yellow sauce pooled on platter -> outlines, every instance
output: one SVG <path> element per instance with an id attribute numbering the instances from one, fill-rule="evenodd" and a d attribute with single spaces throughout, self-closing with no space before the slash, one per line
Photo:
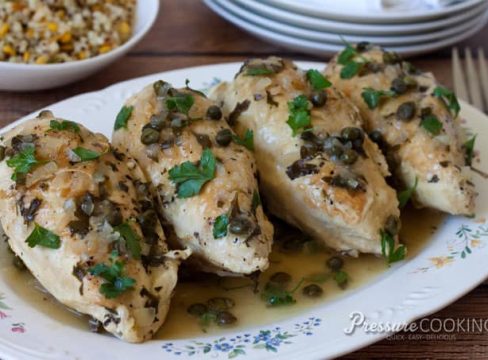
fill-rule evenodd
<path id="1" fill-rule="evenodd" d="M 202 280 L 194 281 L 180 281 L 175 290 L 167 320 L 155 337 L 159 339 L 178 339 L 196 337 L 206 334 L 216 334 L 269 324 L 299 314 L 304 311 L 322 305 L 356 289 L 373 280 L 388 268 L 384 258 L 363 254 L 356 258 L 344 256 L 344 270 L 350 277 L 345 289 L 340 288 L 331 277 L 324 280 L 330 272 L 325 262 L 334 254 L 328 250 L 306 246 L 298 251 L 283 251 L 282 247 L 276 245 L 270 257 L 271 264 L 268 270 L 259 276 L 259 291 L 275 272 L 285 272 L 293 276 L 289 288 L 291 289 L 303 279 L 314 278 L 316 283 L 323 288 L 323 295 L 317 298 L 310 298 L 302 294 L 302 288 L 312 282 L 305 280 L 299 289 L 293 293 L 296 303 L 284 306 L 268 307 L 259 294 L 254 292 L 253 282 L 246 278 L 221 278 L 211 275 Z M 87 317 L 71 311 L 43 291 L 41 287 L 28 271 L 20 271 L 12 265 L 12 255 L 6 250 L 7 244 L 2 241 L 0 252 L 1 275 L 5 284 L 21 298 L 62 326 L 72 326 L 88 331 Z M 415 210 L 410 208 L 402 213 L 402 228 L 400 236 L 401 240 L 408 248 L 407 261 L 417 255 L 443 221 L 445 215 L 429 210 Z M 230 311 L 238 319 L 235 324 L 227 327 L 220 327 L 216 325 L 202 326 L 198 319 L 187 312 L 188 307 L 195 303 L 204 303 L 213 297 L 225 297 L 235 300 L 235 306 Z"/>

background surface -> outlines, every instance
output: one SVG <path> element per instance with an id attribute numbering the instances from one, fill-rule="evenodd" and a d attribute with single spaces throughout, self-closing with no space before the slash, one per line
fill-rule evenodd
<path id="1" fill-rule="evenodd" d="M 242 61 L 249 57 L 275 55 L 298 60 L 327 61 L 327 59 L 303 55 L 267 44 L 249 35 L 220 18 L 208 9 L 198 0 L 161 0 L 161 11 L 154 27 L 144 40 L 128 55 L 109 68 L 83 81 L 61 88 L 42 92 L 20 93 L 0 92 L 0 128 L 5 125 L 31 112 L 63 99 L 85 92 L 98 90 L 117 82 L 144 75 L 185 67 L 216 63 Z M 382 359 L 488 359 L 488 333 L 463 333 L 445 334 L 441 333 L 440 339 L 427 339 L 436 334 L 416 334 L 424 337 L 418 339 L 410 334 L 401 334 L 394 339 L 385 340 L 343 358 L 349 359 L 377 358 Z M 455 303 L 431 317 L 460 319 L 465 318 L 477 318 L 488 319 L 488 284 L 483 284 Z M 432 71 L 440 81 L 447 86 L 452 87 L 450 48 L 433 54 L 412 59 L 415 65 L 427 71 Z M 474 49 L 481 46 L 488 55 L 488 26 L 468 40 L 457 45 L 461 48 L 468 46 Z"/>

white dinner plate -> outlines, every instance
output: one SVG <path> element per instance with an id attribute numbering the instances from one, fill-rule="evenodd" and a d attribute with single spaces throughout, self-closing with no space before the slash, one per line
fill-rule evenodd
<path id="1" fill-rule="evenodd" d="M 138 345 L 125 343 L 111 336 L 94 334 L 63 322 L 30 305 L 30 301 L 12 287 L 5 274 L 6 264 L 1 262 L 0 281 L 0 357 L 4 360 L 44 359 L 81 360 L 105 359 L 116 360 L 136 359 L 153 360 L 174 360 L 192 358 L 205 360 L 216 359 L 324 359 L 347 353 L 379 340 L 388 334 L 365 333 L 360 327 L 351 335 L 346 335 L 343 330 L 350 327 L 350 313 L 362 312 L 368 321 L 396 323 L 406 323 L 436 311 L 454 301 L 475 287 L 488 276 L 486 261 L 488 257 L 488 183 L 475 173 L 473 179 L 479 194 L 475 218 L 447 216 L 419 252 L 404 261 L 396 264 L 366 284 L 330 302 L 310 307 L 281 321 L 257 327 L 235 330 L 230 329 L 223 334 L 214 335 L 210 332 L 199 337 L 174 340 L 154 340 Z M 184 86 L 185 79 L 191 79 L 192 88 L 202 89 L 221 80 L 232 80 L 241 63 L 229 63 L 176 70 L 126 81 L 100 91 L 83 94 L 46 107 L 59 116 L 79 122 L 91 129 L 110 137 L 115 117 L 126 98 L 156 80 L 163 79 L 177 86 Z M 488 118 L 475 108 L 463 103 L 461 116 L 466 119 L 466 126 L 481 139 L 488 137 Z M 488 171 L 488 143 L 480 141 L 476 148 L 482 161 L 475 161 L 477 168 Z M 322 69 L 323 63 L 298 62 L 299 67 Z M 38 113 L 37 111 L 1 130 L 7 130 Z"/>
<path id="2" fill-rule="evenodd" d="M 453 25 L 443 29 L 422 34 L 418 34 L 403 36 L 396 36 L 392 35 L 386 36 L 369 36 L 362 34 L 352 34 L 344 35 L 341 33 L 335 33 L 305 29 L 295 26 L 282 23 L 259 15 L 243 7 L 239 7 L 232 2 L 227 0 L 213 0 L 223 9 L 243 19 L 244 20 L 273 31 L 294 37 L 310 40 L 335 44 L 343 44 L 343 39 L 349 42 L 356 43 L 362 41 L 367 41 L 378 45 L 387 46 L 399 46 L 423 43 L 449 38 L 458 34 L 465 32 L 475 26 L 481 21 L 488 6 L 488 2 L 483 4 L 482 10 L 478 9 L 474 17 L 459 24 Z"/>
<path id="3" fill-rule="evenodd" d="M 295 12 L 315 16 L 319 16 L 328 19 L 335 19 L 347 21 L 365 22 L 372 23 L 391 23 L 395 22 L 400 23 L 417 22 L 458 14 L 485 0 L 467 0 L 445 7 L 432 5 L 432 1 L 420 0 L 414 0 L 402 1 L 405 5 L 396 7 L 388 8 L 383 7 L 380 0 L 270 0 L 260 0 L 264 3 L 272 4 L 277 7 L 285 8 Z"/>
<path id="4" fill-rule="evenodd" d="M 263 27 L 249 22 L 229 12 L 218 4 L 215 0 L 204 0 L 205 4 L 225 19 L 259 38 L 282 47 L 317 56 L 330 56 L 336 53 L 342 49 L 343 45 L 321 41 L 314 41 L 299 38 L 269 30 Z M 388 50 L 396 52 L 405 56 L 412 56 L 427 53 L 452 45 L 469 37 L 481 30 L 488 20 L 488 13 L 485 12 L 483 16 L 479 22 L 466 31 L 444 39 L 407 46 L 388 46 Z"/>
<path id="5" fill-rule="evenodd" d="M 278 8 L 262 3 L 257 0 L 228 0 L 228 3 L 236 4 L 247 9 L 251 12 L 279 22 L 313 30 L 349 34 L 380 35 L 401 35 L 431 32 L 439 29 L 451 27 L 464 22 L 478 14 L 485 8 L 488 2 L 486 1 L 480 3 L 475 6 L 460 13 L 438 19 L 431 19 L 424 22 L 383 24 L 357 23 L 350 21 L 337 21 L 326 19 L 318 18 L 316 14 L 312 16 L 298 14 L 291 10 Z"/>

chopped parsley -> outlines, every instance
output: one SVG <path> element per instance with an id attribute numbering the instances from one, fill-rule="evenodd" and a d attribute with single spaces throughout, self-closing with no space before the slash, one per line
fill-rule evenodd
<path id="1" fill-rule="evenodd" d="M 240 137 L 236 135 L 232 135 L 232 139 L 235 143 L 243 146 L 247 148 L 248 150 L 253 151 L 254 149 L 254 144 L 253 131 L 249 129 L 247 129 L 245 133 L 243 138 L 240 138 Z"/>
<path id="2" fill-rule="evenodd" d="M 362 93 L 361 95 L 363 99 L 368 106 L 368 108 L 372 110 L 379 106 L 380 102 L 383 98 L 391 97 L 395 96 L 395 92 L 394 92 L 390 90 L 376 90 L 372 88 L 364 88 Z"/>
<path id="3" fill-rule="evenodd" d="M 420 124 L 420 126 L 424 128 L 427 131 L 434 136 L 439 135 L 440 132 L 443 126 L 436 116 L 431 114 L 426 116 L 422 117 Z"/>
<path id="4" fill-rule="evenodd" d="M 322 90 L 331 86 L 332 85 L 330 81 L 322 75 L 319 71 L 314 69 L 311 69 L 307 71 L 306 75 L 307 79 L 312 86 L 313 89 L 317 91 Z"/>
<path id="5" fill-rule="evenodd" d="M 130 225 L 126 222 L 115 227 L 114 230 L 119 233 L 125 242 L 127 248 L 132 258 L 137 259 L 141 259 L 141 254 L 140 237 L 135 233 Z"/>
<path id="6" fill-rule="evenodd" d="M 252 67 L 248 67 L 248 68 L 245 73 L 245 75 L 250 76 L 257 76 L 270 75 L 275 73 L 276 72 L 269 68 L 268 68 L 263 65 L 264 66 L 258 67 L 256 66 Z"/>
<path id="7" fill-rule="evenodd" d="M 215 221 L 213 227 L 213 235 L 215 239 L 218 239 L 226 236 L 228 232 L 227 227 L 228 229 L 229 221 L 229 217 L 227 214 L 223 214 L 219 216 L 218 216 Z"/>
<path id="8" fill-rule="evenodd" d="M 101 263 L 98 264 L 89 269 L 89 274 L 103 278 L 106 282 L 100 285 L 99 292 L 104 295 L 108 299 L 112 299 L 117 297 L 124 292 L 133 288 L 136 282 L 133 278 L 123 276 L 124 263 L 117 261 L 113 261 L 112 265 L 108 265 Z"/>
<path id="9" fill-rule="evenodd" d="M 273 307 L 279 306 L 290 305 L 296 303 L 296 299 L 293 297 L 294 293 L 298 290 L 304 281 L 303 277 L 298 284 L 291 290 L 286 290 L 282 285 L 273 282 L 269 282 L 265 287 L 260 297 L 265 301 L 268 306 Z"/>
<path id="10" fill-rule="evenodd" d="M 453 91 L 450 90 L 446 88 L 439 86 L 438 86 L 434 89 L 433 94 L 434 96 L 442 100 L 445 105 L 454 117 L 457 117 L 460 111 L 460 105 Z"/>
<path id="11" fill-rule="evenodd" d="M 177 93 L 175 96 L 169 97 L 166 100 L 166 104 L 167 108 L 171 111 L 175 111 L 188 115 L 189 112 L 194 103 L 194 97 L 190 94 Z"/>
<path id="12" fill-rule="evenodd" d="M 395 249 L 395 242 L 393 237 L 387 232 L 382 230 L 381 233 L 381 249 L 383 257 L 387 260 L 388 265 L 392 264 L 392 263 L 400 261 L 404 259 L 406 255 L 406 247 L 402 244 Z"/>
<path id="13" fill-rule="evenodd" d="M 304 129 L 310 127 L 311 123 L 311 119 L 309 107 L 309 101 L 305 95 L 299 95 L 292 100 L 288 102 L 289 114 L 287 124 L 291 127 L 293 136 L 296 136 L 299 132 L 299 130 Z"/>
<path id="14" fill-rule="evenodd" d="M 18 177 L 26 174 L 30 172 L 32 168 L 41 163 L 40 161 L 36 159 L 35 152 L 35 145 L 28 145 L 23 150 L 7 160 L 7 166 L 14 169 L 14 172 L 11 178 L 13 181 L 17 181 Z"/>
<path id="15" fill-rule="evenodd" d="M 133 110 L 133 106 L 123 106 L 117 115 L 116 118 L 114 126 L 114 130 L 118 130 L 122 128 L 128 129 L 127 128 L 127 124 L 132 114 Z"/>
<path id="16" fill-rule="evenodd" d="M 339 287 L 344 288 L 347 284 L 349 280 L 349 276 L 348 273 L 342 270 L 338 270 L 340 271 L 334 272 L 333 278 L 336 283 Z"/>
<path id="17" fill-rule="evenodd" d="M 405 207 L 408 202 L 412 196 L 416 189 L 418 184 L 418 177 L 416 177 L 415 180 L 414 185 L 398 193 L 397 197 L 399 202 L 399 207 L 401 208 Z"/>
<path id="18" fill-rule="evenodd" d="M 33 248 L 36 246 L 40 246 L 52 249 L 58 249 L 61 245 L 59 236 L 35 223 L 34 225 L 34 229 L 27 239 L 25 240 L 29 247 Z"/>
<path id="19" fill-rule="evenodd" d="M 177 194 L 179 198 L 188 198 L 197 195 L 200 191 L 204 184 L 213 179 L 215 175 L 216 167 L 216 160 L 210 149 L 205 149 L 203 152 L 198 166 L 188 161 L 185 162 L 180 165 L 173 167 L 169 172 L 169 177 L 177 186 Z"/>
<path id="20" fill-rule="evenodd" d="M 66 120 L 60 120 L 62 121 L 55 120 L 51 120 L 50 123 L 50 129 L 56 131 L 62 131 L 66 130 L 67 131 L 71 131 L 75 133 L 79 133 L 80 129 L 79 125 L 74 122 Z"/>
<path id="21" fill-rule="evenodd" d="M 95 151 L 81 147 L 77 147 L 71 151 L 79 158 L 81 163 L 82 162 L 89 161 L 98 159 L 101 155 L 101 154 Z"/>
<path id="22" fill-rule="evenodd" d="M 339 54 L 338 59 L 338 63 L 342 65 L 345 65 L 351 61 L 358 53 L 356 49 L 350 43 L 346 43 L 346 48 Z"/>
<path id="23" fill-rule="evenodd" d="M 474 147 L 477 135 L 474 135 L 473 137 L 465 142 L 463 148 L 464 146 L 465 154 L 465 161 L 466 165 L 470 166 L 472 165 L 472 161 L 474 154 Z"/>
<path id="24" fill-rule="evenodd" d="M 352 61 L 348 63 L 341 69 L 340 76 L 343 79 L 350 79 L 356 75 L 358 74 L 365 64 L 364 62 L 358 62 Z"/>
<path id="25" fill-rule="evenodd" d="M 337 62 L 344 67 L 341 69 L 340 76 L 343 79 L 350 79 L 359 73 L 364 66 L 365 66 L 367 62 L 364 58 L 362 62 L 352 60 L 358 55 L 357 49 L 351 44 L 346 42 L 346 48 L 339 54 Z"/>

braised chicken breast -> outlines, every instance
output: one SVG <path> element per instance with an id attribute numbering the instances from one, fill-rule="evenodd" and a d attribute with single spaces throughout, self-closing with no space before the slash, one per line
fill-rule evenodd
<path id="1" fill-rule="evenodd" d="M 475 193 L 473 185 L 470 181 L 462 145 L 465 140 L 459 124 L 459 105 L 454 94 L 449 90 L 439 85 L 432 74 L 420 71 L 394 54 L 362 42 L 356 46 L 350 45 L 330 62 L 325 72 L 340 91 L 358 107 L 365 121 L 364 127 L 375 141 L 384 149 L 392 172 L 398 181 L 400 189 L 413 189 L 413 203 L 419 207 L 429 207 L 453 214 L 473 215 L 474 211 L 474 203 Z"/>
<path id="2" fill-rule="evenodd" d="M 254 59 L 245 63 L 232 82 L 219 84 L 212 90 L 211 97 L 222 105 L 228 121 L 240 137 L 250 133 L 254 134 L 254 145 L 262 193 L 266 200 L 270 212 L 297 227 L 332 248 L 355 255 L 359 252 L 382 254 L 382 235 L 389 234 L 393 240 L 398 232 L 399 224 L 399 210 L 395 191 L 387 185 L 384 178 L 388 173 L 386 163 L 377 146 L 363 135 L 361 119 L 356 109 L 347 99 L 343 98 L 317 70 L 301 71 L 292 62 L 273 57 L 266 59 Z"/>
<path id="3" fill-rule="evenodd" d="M 247 274 L 266 269 L 272 244 L 273 228 L 264 214 L 259 198 L 256 167 L 252 152 L 252 138 L 237 138 L 223 117 L 221 109 L 201 93 L 187 88 L 175 89 L 163 80 L 148 86 L 127 101 L 116 121 L 113 142 L 120 152 L 126 153 L 137 159 L 152 185 L 154 192 L 160 201 L 160 210 L 166 224 L 174 236 L 177 245 L 190 248 L 193 252 L 190 260 L 202 270 L 222 274 Z"/>
<path id="4" fill-rule="evenodd" d="M 189 256 L 189 251 L 168 251 L 162 229 L 156 214 L 146 181 L 135 160 L 113 151 L 106 137 L 91 132 L 81 125 L 54 117 L 50 112 L 44 111 L 37 118 L 27 121 L 5 134 L 0 144 L 0 220 L 11 248 L 43 286 L 60 302 L 99 321 L 107 331 L 128 342 L 140 342 L 150 339 L 165 320 L 173 290 L 176 284 L 179 260 Z"/>

